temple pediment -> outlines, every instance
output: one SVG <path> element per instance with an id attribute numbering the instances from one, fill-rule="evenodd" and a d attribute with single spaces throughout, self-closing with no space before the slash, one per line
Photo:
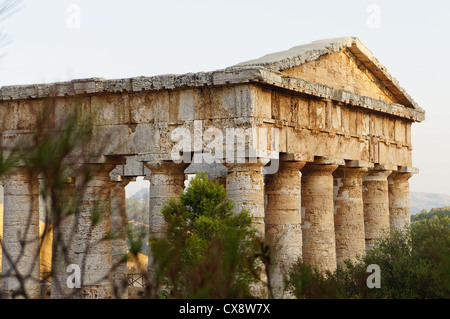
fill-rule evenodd
<path id="1" fill-rule="evenodd" d="M 386 67 L 380 64 L 370 51 L 363 45 L 359 39 L 350 37 L 332 39 L 316 41 L 310 44 L 297 46 L 285 51 L 269 54 L 257 59 L 239 63 L 235 67 L 254 67 L 259 66 L 274 71 L 280 72 L 282 76 L 300 78 L 312 82 L 330 86 L 335 90 L 346 90 L 361 96 L 365 96 L 386 102 L 398 104 L 418 110 L 422 110 L 399 84 L 397 80 L 388 73 Z"/>

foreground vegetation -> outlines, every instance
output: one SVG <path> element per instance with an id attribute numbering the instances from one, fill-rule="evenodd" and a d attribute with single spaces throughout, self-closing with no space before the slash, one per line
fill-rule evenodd
<path id="1" fill-rule="evenodd" d="M 171 298 L 255 298 L 260 296 L 255 294 L 252 289 L 257 284 L 265 287 L 267 292 L 266 297 L 272 297 L 271 288 L 267 281 L 271 274 L 266 272 L 266 276 L 260 275 L 270 263 L 270 250 L 266 250 L 263 240 L 257 236 L 251 225 L 251 219 L 245 210 L 237 214 L 232 213 L 233 203 L 227 202 L 225 188 L 208 180 L 205 174 L 199 174 L 179 199 L 173 199 L 166 203 L 162 211 L 168 226 L 166 238 L 151 239 L 150 246 L 156 262 L 156 288 L 164 287 L 163 292 L 156 297 Z M 347 262 L 345 267 L 340 267 L 334 272 L 323 273 L 299 260 L 285 276 L 285 292 L 297 298 L 402 298 L 450 298 L 450 216 L 437 210 L 419 216 L 413 221 L 410 229 L 386 233 L 376 241 L 373 248 L 356 262 Z M 369 289 L 367 285 L 368 266 L 374 264 L 380 267 L 381 287 Z"/>
<path id="2" fill-rule="evenodd" d="M 448 206 L 444 206 L 446 207 L 434 208 L 430 209 L 430 212 L 425 209 L 424 209 L 419 213 L 411 216 L 411 222 L 434 218 L 436 216 L 441 217 L 450 216 L 450 207 Z"/>
<path id="3" fill-rule="evenodd" d="M 155 261 L 155 277 L 157 285 L 166 288 L 161 290 L 160 297 L 179 298 L 251 298 L 251 285 L 257 283 L 261 265 L 258 261 L 258 238 L 248 211 L 242 210 L 236 214 L 233 212 L 234 204 L 226 199 L 226 193 L 224 187 L 215 182 L 209 181 L 205 173 L 199 173 L 195 178 L 191 180 L 190 185 L 178 199 L 173 198 L 164 205 L 162 211 L 167 224 L 167 236 L 159 239 L 153 238 L 150 242 L 151 251 Z"/>
<path id="4" fill-rule="evenodd" d="M 420 218 L 412 223 L 411 229 L 387 233 L 381 238 L 377 240 L 373 248 L 367 253 L 365 257 L 354 263 L 347 262 L 346 267 L 340 267 L 333 273 L 321 274 L 312 268 L 300 262 L 292 268 L 286 279 L 287 288 L 298 298 L 381 298 L 404 299 L 423 299 L 450 298 L 450 219 L 448 215 L 436 214 L 427 218 Z M 370 273 L 367 273 L 367 267 L 373 264 L 379 265 L 381 272 L 381 287 L 369 289 L 366 282 Z"/>

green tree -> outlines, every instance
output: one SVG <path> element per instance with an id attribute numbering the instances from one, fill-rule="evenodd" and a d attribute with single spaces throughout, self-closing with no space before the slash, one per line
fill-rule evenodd
<path id="1" fill-rule="evenodd" d="M 450 298 L 450 216 L 443 214 L 436 214 L 432 217 L 421 218 L 413 222 L 410 229 L 387 232 L 376 240 L 371 250 L 367 252 L 365 257 L 353 263 L 348 261 L 345 267 L 339 267 L 335 272 L 320 273 L 313 267 L 304 264 L 300 261 L 292 267 L 286 279 L 286 289 L 298 298 L 375 298 L 404 299 L 427 299 Z M 379 266 L 381 271 L 381 288 L 368 289 L 366 282 L 369 273 L 365 272 L 370 264 L 375 264 Z"/>
<path id="2" fill-rule="evenodd" d="M 419 213 L 411 216 L 411 219 L 413 222 L 425 219 L 430 219 L 437 215 L 440 216 L 450 216 L 450 206 L 445 206 L 447 207 L 433 208 L 429 211 L 428 212 L 425 208 Z"/>
<path id="3" fill-rule="evenodd" d="M 223 186 L 208 179 L 206 173 L 199 173 L 195 178 L 191 180 L 190 185 L 178 199 L 173 198 L 166 203 L 161 210 L 167 224 L 167 234 L 165 238 L 157 239 L 152 239 L 150 243 L 156 266 L 156 281 L 162 286 L 167 288 L 163 297 L 176 298 L 246 298 L 251 297 L 251 285 L 257 282 L 261 264 L 258 257 L 259 242 L 248 211 L 243 210 L 237 214 L 233 212 L 234 204 L 226 199 L 226 192 Z"/>

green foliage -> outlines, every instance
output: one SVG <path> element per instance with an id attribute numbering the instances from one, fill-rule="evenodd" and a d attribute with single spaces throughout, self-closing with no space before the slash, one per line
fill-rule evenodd
<path id="1" fill-rule="evenodd" d="M 450 216 L 450 206 L 445 206 L 447 207 L 433 208 L 429 211 L 428 212 L 425 208 L 419 213 L 410 217 L 413 222 L 416 221 L 433 218 L 435 216 Z"/>
<path id="2" fill-rule="evenodd" d="M 126 229 L 127 235 L 127 246 L 129 253 L 135 256 L 136 256 L 144 250 L 145 240 L 148 236 L 148 229 L 144 227 L 134 227 L 130 224 L 128 224 Z"/>
<path id="3" fill-rule="evenodd" d="M 412 223 L 410 230 L 398 231 L 393 232 L 377 241 L 375 247 L 366 254 L 365 265 L 378 264 L 381 269 L 381 276 L 382 288 L 373 290 L 374 297 L 381 298 L 448 298 L 450 294 L 450 282 L 447 271 L 450 267 L 450 217 L 442 215 L 437 215 L 432 218 L 420 219 Z"/>
<path id="4" fill-rule="evenodd" d="M 167 224 L 167 234 L 165 238 L 151 240 L 151 250 L 156 263 L 156 276 L 157 282 L 168 287 L 167 297 L 176 298 L 239 298 L 250 297 L 250 285 L 257 281 L 258 268 L 256 231 L 251 225 L 252 221 L 248 212 L 244 210 L 237 214 L 233 212 L 234 204 L 226 199 L 226 190 L 216 182 L 209 181 L 205 173 L 199 173 L 195 178 L 191 180 L 190 185 L 178 199 L 171 198 L 162 208 L 162 213 Z"/>
<path id="5" fill-rule="evenodd" d="M 312 267 L 299 262 L 292 267 L 285 281 L 286 289 L 290 291 L 298 298 L 378 298 L 401 299 L 417 299 L 450 298 L 450 216 L 443 214 L 435 214 L 433 218 L 423 218 L 413 222 L 410 229 L 399 231 L 393 231 L 385 234 L 375 241 L 373 247 L 367 252 L 365 257 L 353 263 L 348 261 L 345 267 L 339 267 L 334 273 L 320 273 Z M 373 263 L 379 266 L 381 271 L 381 288 L 369 289 L 366 284 L 367 277 L 366 268 Z"/>
<path id="6" fill-rule="evenodd" d="M 319 299 L 342 298 L 346 298 L 347 296 L 345 290 L 337 278 L 332 276 L 334 275 L 328 272 L 324 274 L 320 272 L 313 266 L 306 264 L 299 260 L 290 270 L 285 278 L 286 291 L 293 295 L 299 299 Z"/>
<path id="7" fill-rule="evenodd" d="M 425 271 L 428 274 L 427 281 L 422 281 L 423 284 L 421 288 L 421 298 L 450 298 L 450 216 L 438 214 L 432 218 L 415 222 L 412 225 L 412 245 L 415 253 L 414 258 L 418 259 L 426 266 Z"/>

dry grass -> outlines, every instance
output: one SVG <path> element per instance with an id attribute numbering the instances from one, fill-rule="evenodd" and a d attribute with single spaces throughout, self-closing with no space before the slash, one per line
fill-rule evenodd
<path id="1" fill-rule="evenodd" d="M 127 262 L 128 273 L 133 273 L 146 272 L 147 270 L 148 258 L 149 257 L 143 254 L 139 253 L 138 253 L 136 258 L 130 254 L 129 254 Z"/>

